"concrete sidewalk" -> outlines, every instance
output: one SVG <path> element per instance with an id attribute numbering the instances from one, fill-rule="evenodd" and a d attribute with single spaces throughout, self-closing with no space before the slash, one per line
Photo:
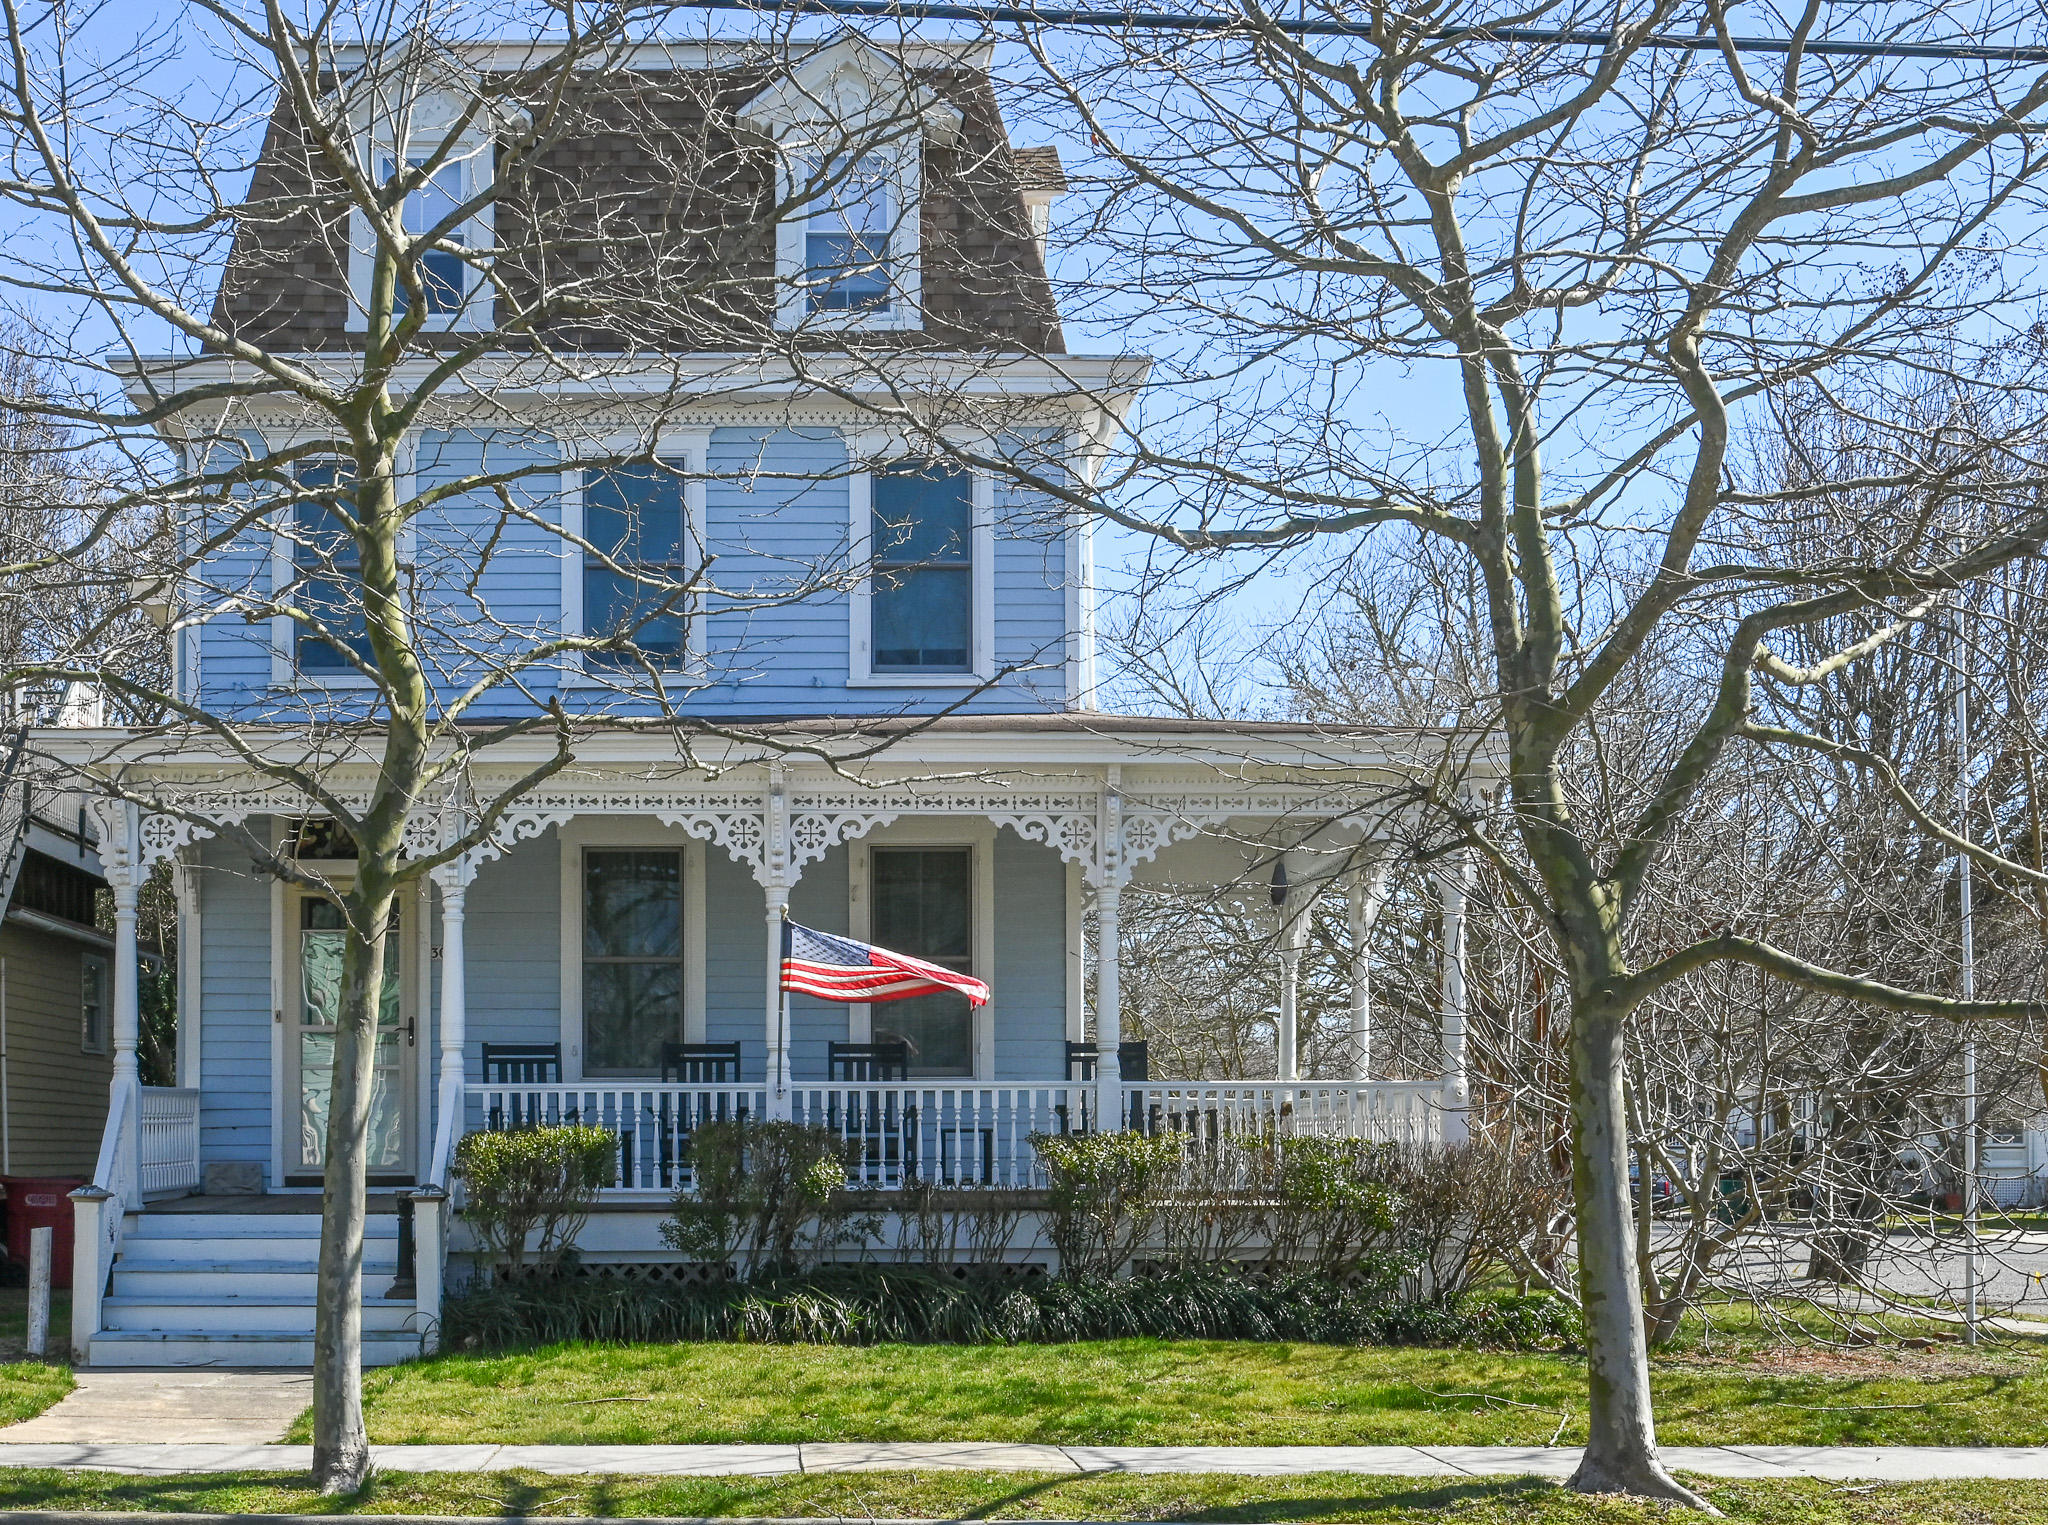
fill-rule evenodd
<path id="1" fill-rule="evenodd" d="M 84 1370 L 74 1372 L 75 1389 L 44 1413 L 0 1430 L 0 1447 L 12 1442 L 64 1443 L 261 1443 L 279 1440 L 312 1400 L 312 1374 L 301 1371 L 178 1369 Z"/>
<path id="2" fill-rule="evenodd" d="M 528 1470 L 557 1475 L 762 1476 L 895 1470 L 975 1470 L 1078 1474 L 1216 1473 L 1269 1476 L 1334 1473 L 1427 1477 L 1527 1475 L 1563 1478 L 1578 1464 L 1578 1448 L 1354 1446 L 1252 1447 L 1107 1447 L 958 1443 L 900 1444 L 811 1443 L 798 1445 L 590 1446 L 458 1445 L 373 1445 L 373 1463 L 383 1471 L 476 1473 Z M 1723 1477 L 1906 1481 L 1957 1478 L 2048 1479 L 2048 1448 L 1890 1448 L 1725 1446 L 1664 1448 L 1664 1460 L 1674 1469 Z M 150 1475 L 243 1471 L 305 1472 L 311 1465 L 311 1447 L 262 1444 L 10 1443 L 0 1443 L 0 1466 L 97 1470 Z"/>

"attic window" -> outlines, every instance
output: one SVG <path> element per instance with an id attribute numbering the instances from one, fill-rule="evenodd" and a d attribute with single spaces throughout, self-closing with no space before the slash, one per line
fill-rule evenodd
<path id="1" fill-rule="evenodd" d="M 429 331 L 488 329 L 494 321 L 493 290 L 485 277 L 495 243 L 495 207 L 486 197 L 495 179 L 493 144 L 466 135 L 457 141 L 431 141 L 406 150 L 403 161 L 386 140 L 371 162 L 382 186 L 440 159 L 435 168 L 407 192 L 397 209 L 399 229 L 414 245 L 410 266 L 417 293 L 400 280 L 393 294 L 394 319 L 405 316 L 414 301 L 421 303 L 420 322 Z M 349 276 L 353 299 L 345 328 L 357 333 L 365 332 L 378 244 L 362 211 L 351 212 Z"/>
<path id="2" fill-rule="evenodd" d="M 811 206 L 806 221 L 803 279 L 808 310 L 886 313 L 891 309 L 892 278 L 890 248 L 896 198 L 887 162 L 879 155 L 866 155 L 854 161 L 811 159 L 804 162 L 811 184 L 824 183 L 827 192 Z"/>
<path id="3" fill-rule="evenodd" d="M 406 234 L 419 238 L 440 229 L 437 243 L 464 244 L 462 224 L 447 224 L 466 198 L 464 166 L 459 160 L 444 163 L 404 198 L 401 227 Z M 461 309 L 467 283 L 467 268 L 461 255 L 450 248 L 426 247 L 418 255 L 415 267 L 424 298 L 423 309 L 429 315 L 453 314 Z M 402 282 L 395 293 L 396 312 L 404 313 L 410 302 Z M 383 168 L 387 180 L 397 177 L 396 165 L 387 159 Z M 419 169 L 424 161 L 414 160 L 409 167 Z"/>

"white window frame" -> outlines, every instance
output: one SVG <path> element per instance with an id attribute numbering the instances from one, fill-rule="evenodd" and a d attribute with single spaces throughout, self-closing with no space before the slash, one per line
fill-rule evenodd
<path id="1" fill-rule="evenodd" d="M 583 865 L 586 848 L 681 851 L 683 911 L 683 1010 L 685 1042 L 703 1042 L 706 1026 L 705 843 L 690 837 L 681 827 L 664 826 L 651 818 L 590 816 L 574 818 L 560 827 L 560 1029 L 565 1083 L 583 1082 Z M 606 1083 L 632 1084 L 630 1077 L 603 1077 Z"/>
<path id="2" fill-rule="evenodd" d="M 376 681 L 352 669 L 323 674 L 305 674 L 298 669 L 296 659 L 297 623 L 282 612 L 270 616 L 271 686 L 274 690 L 329 691 L 373 691 Z M 296 498 L 279 509 L 286 520 L 270 532 L 270 597 L 274 600 L 297 574 L 290 518 Z M 410 434 L 400 443 L 396 487 L 402 501 L 410 501 L 414 494 L 418 435 Z M 409 573 L 416 557 L 416 522 L 409 520 L 400 532 L 401 573 Z M 289 450 L 306 440 L 293 437 L 282 441 L 266 441 L 266 449 L 276 453 Z M 409 584 L 409 577 L 402 576 L 402 586 Z"/>
<path id="3" fill-rule="evenodd" d="M 920 1078 L 915 1083 L 937 1086 L 992 1082 L 995 1078 L 995 1013 L 1001 996 L 993 977 L 995 892 L 994 863 L 997 826 L 985 818 L 923 818 L 902 820 L 874 830 L 849 844 L 849 935 L 860 942 L 872 942 L 872 855 L 874 848 L 966 848 L 970 853 L 970 875 L 973 891 L 971 939 L 973 976 L 991 985 L 990 1002 L 971 1009 L 973 1076 Z M 873 1006 L 869 1003 L 848 1004 L 848 1042 L 872 1042 Z"/>
<path id="4" fill-rule="evenodd" d="M 873 469 L 854 469 L 848 477 L 850 566 L 866 571 L 850 589 L 849 660 L 848 686 L 860 688 L 974 688 L 991 683 L 995 674 L 993 478 L 986 472 L 971 469 L 971 670 L 963 673 L 915 673 L 877 672 L 873 665 L 873 544 L 872 537 Z M 856 448 L 853 459 L 872 461 L 889 452 Z"/>
<path id="5" fill-rule="evenodd" d="M 561 571 L 560 602 L 563 634 L 569 636 L 586 635 L 583 582 L 585 569 L 584 468 L 567 466 L 561 473 L 559 494 Z M 705 542 L 706 486 L 711 429 L 664 431 L 653 453 L 664 462 L 691 475 L 683 485 L 683 553 L 686 563 L 701 566 Z M 641 676 L 634 668 L 592 669 L 583 652 L 567 652 L 559 664 L 560 683 L 566 688 L 631 691 Z M 700 599 L 690 598 L 678 606 L 684 629 L 682 659 L 677 676 L 693 680 L 705 673 L 708 613 Z M 642 436 L 622 435 L 578 444 L 576 455 L 626 455 L 641 449 Z"/>
<path id="6" fill-rule="evenodd" d="M 367 310 L 374 246 L 367 221 L 359 208 L 351 211 L 348 269 L 350 305 L 343 331 L 360 334 L 367 330 Z M 475 265 L 468 265 L 469 284 L 460 307 L 454 312 L 425 314 L 422 332 L 486 331 L 495 325 L 495 294 L 492 284 Z M 495 183 L 495 141 L 484 132 L 471 130 L 457 138 L 444 164 L 460 167 L 462 178 L 460 201 L 467 202 Z M 461 226 L 465 247 L 475 250 L 495 249 L 495 201 L 487 202 Z M 401 158 L 391 143 L 364 141 L 361 162 L 381 181 L 383 163 Z M 443 142 L 430 127 L 419 134 L 428 141 L 406 151 L 408 155 L 430 156 Z"/>
<path id="7" fill-rule="evenodd" d="M 778 160 L 777 204 L 794 208 L 777 226 L 777 327 L 782 329 L 821 328 L 890 331 L 918 330 L 924 327 L 921 278 L 922 147 L 915 135 L 900 144 L 876 146 L 856 156 L 886 160 L 892 216 L 888 268 L 892 295 L 889 310 L 811 310 L 805 279 L 810 208 L 793 206 L 810 177 L 809 160 L 830 156 L 835 144 L 804 138 L 784 140 Z"/>

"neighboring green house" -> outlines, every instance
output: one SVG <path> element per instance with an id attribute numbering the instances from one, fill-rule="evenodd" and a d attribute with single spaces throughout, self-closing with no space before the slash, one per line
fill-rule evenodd
<path id="1" fill-rule="evenodd" d="M 91 1179 L 102 1143 L 113 1071 L 111 1023 L 113 937 L 96 925 L 96 900 L 105 883 L 86 817 L 75 796 L 35 791 L 11 761 L 0 798 L 0 851 L 7 853 L 0 874 L 0 976 L 0 1175 Z"/>

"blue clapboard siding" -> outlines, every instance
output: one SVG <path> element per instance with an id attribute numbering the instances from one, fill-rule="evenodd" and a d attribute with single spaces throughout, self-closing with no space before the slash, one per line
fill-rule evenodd
<path id="1" fill-rule="evenodd" d="M 729 598 L 712 603 L 705 648 L 714 685 L 692 708 L 754 709 L 777 713 L 816 712 L 826 703 L 827 691 L 843 703 L 849 642 L 846 598 L 828 592 L 798 599 L 826 568 L 846 565 L 849 549 L 847 455 L 839 435 L 828 431 L 772 432 L 726 429 L 712 435 L 704 513 L 706 550 L 715 557 L 713 580 Z"/>
<path id="2" fill-rule="evenodd" d="M 741 1073 L 744 1080 L 759 1082 L 765 1075 L 765 896 L 748 869 L 714 848 L 705 850 L 705 1039 L 714 1042 L 738 1041 L 742 1044 Z"/>
<path id="3" fill-rule="evenodd" d="M 198 673 L 186 675 L 186 683 L 195 685 L 202 702 L 217 709 L 238 709 L 258 704 L 270 687 L 272 675 L 272 635 L 268 619 L 251 624 L 235 611 L 247 600 L 261 601 L 272 592 L 269 535 L 249 530 L 208 555 L 197 569 L 199 588 L 189 595 L 192 602 L 225 611 L 201 626 L 198 642 Z M 206 514 L 187 528 L 194 550 L 229 532 L 237 515 L 233 508 Z M 224 447 L 208 460 L 209 469 L 228 471 L 243 458 Z M 260 433 L 238 435 L 249 457 L 260 457 L 266 449 Z"/>
<path id="4" fill-rule="evenodd" d="M 269 1163 L 271 1148 L 273 997 L 271 982 L 271 882 L 254 876 L 247 855 L 211 839 L 203 844 L 200 857 L 201 935 L 201 1150 L 206 1161 Z"/>
<path id="5" fill-rule="evenodd" d="M 845 448 L 836 431 L 725 429 L 712 434 L 703 526 L 714 581 L 723 596 L 712 600 L 704 628 L 709 684 L 672 690 L 689 711 L 710 715 L 825 715 L 930 710 L 961 703 L 958 689 L 851 687 L 848 679 L 850 601 L 843 588 L 824 586 L 847 561 L 850 537 Z M 415 524 L 413 592 L 434 679 L 444 698 L 559 631 L 564 570 L 576 576 L 579 560 L 548 527 L 558 521 L 556 447 L 544 438 L 477 431 L 433 431 L 420 437 L 414 482 L 421 492 L 481 470 L 523 473 L 507 489 L 537 520 L 506 512 L 488 489 L 451 498 L 423 512 Z M 1066 540 L 1047 500 L 998 484 L 995 500 L 994 623 L 996 664 L 1023 669 L 961 707 L 978 712 L 1038 712 L 1065 706 L 1069 566 Z M 270 586 L 270 539 L 254 530 L 208 559 L 205 597 L 224 610 L 200 631 L 197 680 L 204 703 L 226 712 L 286 721 L 362 704 L 345 689 L 273 690 L 271 629 L 234 613 L 233 596 Z M 527 713 L 558 691 L 552 668 L 527 672 L 528 694 L 503 684 L 482 698 L 472 713 L 495 718 Z M 648 706 L 600 686 L 570 685 L 565 694 L 571 710 L 635 713 Z"/>
<path id="6" fill-rule="evenodd" d="M 992 978 L 996 1078 L 1051 1079 L 1065 1075 L 1066 993 L 1066 870 L 1055 848 L 1025 841 L 1006 828 L 997 833 L 994 857 L 994 913 L 997 931 Z"/>
<path id="7" fill-rule="evenodd" d="M 562 1038 L 560 1016 L 560 841 L 553 830 L 480 867 L 466 898 L 466 1077 L 480 1080 L 482 1042 L 555 1042 Z"/>
<path id="8" fill-rule="evenodd" d="M 790 897 L 792 919 L 821 931 L 845 935 L 849 932 L 849 852 L 845 846 L 831 848 L 821 861 L 808 865 Z M 790 996 L 791 1072 L 795 1080 L 817 1080 L 829 1077 L 828 1042 L 847 1040 L 849 1006 L 801 995 Z"/>
<path id="9" fill-rule="evenodd" d="M 421 437 L 414 462 L 415 492 L 482 475 L 517 474 L 501 490 L 536 520 L 505 511 L 496 488 L 483 487 L 441 501 L 415 521 L 416 608 L 436 685 L 445 693 L 468 686 L 495 666 L 522 669 L 534 648 L 560 631 L 563 542 L 547 525 L 559 524 L 557 454 L 553 441 L 495 433 L 428 431 Z M 486 711 L 502 713 L 514 702 L 512 689 L 500 688 L 480 701 Z M 551 687 L 553 672 L 539 674 Z"/>

